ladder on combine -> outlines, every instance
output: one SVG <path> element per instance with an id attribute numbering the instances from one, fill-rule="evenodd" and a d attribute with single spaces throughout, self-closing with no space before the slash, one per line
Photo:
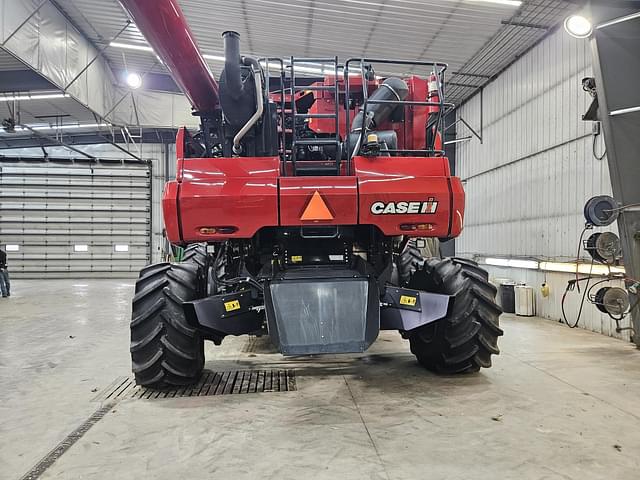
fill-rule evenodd
<path id="1" fill-rule="evenodd" d="M 290 58 L 291 100 L 291 113 L 293 122 L 291 152 L 293 176 L 330 175 L 340 175 L 342 153 L 339 126 L 339 113 L 338 56 L 331 58 Z M 301 91 L 326 91 L 333 92 L 335 109 L 333 113 L 299 113 L 296 108 L 295 95 Z M 298 138 L 296 131 L 296 119 L 310 120 L 315 118 L 330 119 L 335 120 L 335 135 L 330 138 Z M 296 81 L 296 64 L 299 68 L 302 64 L 308 64 L 319 65 L 323 71 L 332 68 L 334 73 L 334 85 L 302 85 Z M 308 161 L 297 163 L 298 147 L 330 146 L 335 145 L 336 158 L 334 163 L 327 161 Z"/>

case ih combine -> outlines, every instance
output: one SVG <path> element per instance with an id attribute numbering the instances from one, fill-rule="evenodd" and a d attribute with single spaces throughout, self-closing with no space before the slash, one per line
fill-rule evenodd
<path id="1" fill-rule="evenodd" d="M 442 97 L 446 64 L 354 58 L 339 64 L 337 59 L 256 59 L 240 55 L 238 33 L 224 32 L 225 66 L 218 82 L 214 78 L 197 47 L 176 0 L 120 0 L 188 98 L 201 121 L 201 130 L 193 135 L 182 127 L 177 136 L 177 178 L 164 187 L 163 210 L 167 236 L 173 244 L 186 247 L 183 262 L 151 265 L 142 270 L 136 285 L 131 324 L 131 355 L 137 384 L 158 387 L 196 383 L 204 367 L 204 340 L 220 344 L 227 335 L 267 334 L 283 355 L 363 352 L 372 345 L 381 329 L 399 330 L 422 366 L 440 373 L 472 372 L 491 365 L 491 355 L 498 354 L 499 310 L 487 273 L 470 260 L 423 258 L 417 246 L 417 238 L 449 239 L 458 236 L 463 229 L 464 193 L 460 179 L 451 175 L 441 138 L 442 116 L 449 106 Z M 393 64 L 407 70 L 421 68 L 432 72 L 425 78 L 413 75 L 404 78 L 376 76 L 374 68 Z M 324 78 L 312 80 L 299 74 L 321 64 Z"/>

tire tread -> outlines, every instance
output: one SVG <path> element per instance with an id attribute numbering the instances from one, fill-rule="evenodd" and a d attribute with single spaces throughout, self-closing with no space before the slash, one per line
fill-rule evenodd
<path id="1" fill-rule="evenodd" d="M 182 307 L 182 303 L 197 298 L 198 266 L 192 261 L 179 264 L 159 264 L 146 267 L 142 270 L 136 284 L 136 293 L 132 301 L 131 340 L 130 348 L 132 360 L 132 368 L 137 385 L 155 388 L 164 388 L 170 386 L 180 386 L 198 382 L 204 366 L 203 339 L 196 330 L 188 326 Z"/>
<path id="2" fill-rule="evenodd" d="M 447 317 L 434 323 L 428 324 L 406 333 L 409 339 L 411 351 L 416 356 L 419 363 L 428 369 L 440 373 L 447 374 L 475 372 L 491 366 L 491 355 L 499 355 L 498 339 L 503 333 L 499 326 L 499 317 L 502 311 L 495 301 L 497 290 L 488 280 L 488 273 L 471 260 L 456 258 L 440 259 L 430 258 L 412 274 L 408 286 L 416 289 L 454 296 L 453 303 Z"/>

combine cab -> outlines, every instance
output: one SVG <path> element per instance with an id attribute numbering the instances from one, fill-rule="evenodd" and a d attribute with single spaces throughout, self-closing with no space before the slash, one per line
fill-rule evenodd
<path id="1" fill-rule="evenodd" d="M 371 346 L 381 329 L 399 330 L 422 366 L 440 373 L 474 372 L 491 365 L 491 354 L 498 354 L 500 308 L 494 302 L 496 290 L 488 281 L 487 273 L 470 260 L 423 257 L 420 242 L 457 237 L 463 229 L 464 193 L 460 179 L 451 175 L 441 138 L 442 116 L 451 105 L 444 102 L 443 88 L 446 64 L 352 57 L 341 64 L 337 58 L 254 59 L 240 55 L 239 34 L 224 32 L 225 69 L 217 82 L 200 54 L 175 0 L 120 0 L 190 100 L 201 121 L 201 130 L 193 135 L 183 128 L 177 135 L 177 178 L 165 186 L 163 209 L 167 235 L 171 243 L 185 247 L 183 262 L 147 266 L 137 280 L 131 327 L 131 351 L 136 382 L 146 386 L 184 385 L 198 381 L 204 366 L 204 339 L 220 344 L 227 335 L 267 334 L 283 355 L 363 352 Z M 383 71 L 400 66 L 402 70 L 426 70 L 426 76 L 388 77 Z M 321 72 L 321 77 L 302 76 L 310 72 Z"/>

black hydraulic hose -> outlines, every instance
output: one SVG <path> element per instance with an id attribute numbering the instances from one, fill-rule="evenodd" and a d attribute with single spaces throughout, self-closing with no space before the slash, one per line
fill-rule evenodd
<path id="1" fill-rule="evenodd" d="M 351 126 L 351 134 L 357 134 L 357 138 L 352 148 L 352 151 L 348 154 L 350 158 L 358 154 L 362 141 L 367 130 L 375 128 L 389 118 L 392 113 L 399 105 L 397 104 L 375 103 L 367 103 L 365 108 L 360 110 L 353 120 Z M 374 101 L 402 101 L 408 96 L 409 90 L 405 81 L 395 77 L 386 78 L 367 100 L 367 102 Z"/>
<path id="2" fill-rule="evenodd" d="M 399 105 L 397 104 L 389 104 L 369 103 L 367 106 L 367 118 L 365 122 L 363 110 L 356 115 L 351 125 L 351 132 L 360 131 L 364 125 L 365 130 L 368 128 L 374 128 L 384 122 Z M 368 99 L 368 101 L 378 101 L 382 100 L 393 101 L 402 101 L 408 96 L 409 90 L 405 81 L 395 77 L 391 77 L 384 80 L 382 84 L 373 93 Z"/>

